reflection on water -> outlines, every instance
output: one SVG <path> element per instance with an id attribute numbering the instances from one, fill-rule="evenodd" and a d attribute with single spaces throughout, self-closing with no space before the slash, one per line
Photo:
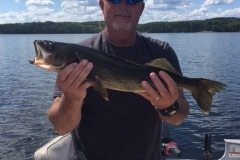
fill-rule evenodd
<path id="1" fill-rule="evenodd" d="M 240 45 L 240 33 L 173 33 L 171 34 L 146 34 L 149 36 L 169 42 L 178 55 L 181 67 L 184 75 L 190 77 L 202 77 L 217 80 L 227 84 L 228 88 L 221 93 L 215 94 L 211 113 L 207 116 L 202 114 L 195 101 L 187 91 L 185 93 L 191 107 L 189 116 L 185 120 L 179 127 L 171 126 L 171 136 L 178 144 L 180 149 L 183 153 L 183 158 L 203 158 L 203 153 L 204 137 L 206 133 L 212 133 L 212 145 L 214 157 L 219 158 L 224 154 L 224 139 L 240 139 L 239 129 L 240 130 L 239 106 L 240 98 L 240 62 Z M 40 147 L 56 136 L 52 127 L 47 118 L 47 112 L 52 100 L 52 93 L 56 75 L 38 68 L 30 65 L 28 60 L 33 58 L 35 54 L 32 42 L 36 39 L 40 40 L 44 39 L 76 43 L 90 36 L 86 34 L 78 35 L 0 35 L 0 113 L 0 159 L 12 159 L 10 160 L 24 159 L 28 160 L 33 159 L 34 152 Z"/>

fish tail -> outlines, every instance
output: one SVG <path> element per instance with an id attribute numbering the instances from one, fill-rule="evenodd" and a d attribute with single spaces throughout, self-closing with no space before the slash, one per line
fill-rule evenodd
<path id="1" fill-rule="evenodd" d="M 223 83 L 207 79 L 197 78 L 193 80 L 196 82 L 194 83 L 196 84 L 189 88 L 188 89 L 189 91 L 192 95 L 201 109 L 204 114 L 208 115 L 211 108 L 212 102 L 212 97 L 217 93 L 215 92 L 220 92 L 228 86 L 224 84 Z"/>

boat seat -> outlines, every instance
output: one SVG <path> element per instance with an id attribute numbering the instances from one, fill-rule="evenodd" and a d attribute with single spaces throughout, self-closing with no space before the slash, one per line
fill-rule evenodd
<path id="1" fill-rule="evenodd" d="M 72 137 L 70 133 L 67 134 L 63 136 L 59 136 L 55 138 L 37 150 L 34 155 L 35 160 L 77 160 L 74 150 L 73 144 L 72 141 Z"/>

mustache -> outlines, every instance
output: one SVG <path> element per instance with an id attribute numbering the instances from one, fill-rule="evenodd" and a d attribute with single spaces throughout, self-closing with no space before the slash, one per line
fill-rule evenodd
<path id="1" fill-rule="evenodd" d="M 116 16 L 120 16 L 118 15 L 123 16 L 130 16 L 131 15 L 128 11 L 118 10 L 120 11 L 117 11 L 113 14 Z"/>

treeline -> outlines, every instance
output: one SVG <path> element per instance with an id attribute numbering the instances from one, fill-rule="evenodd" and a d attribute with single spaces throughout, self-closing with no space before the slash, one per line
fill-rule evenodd
<path id="1" fill-rule="evenodd" d="M 100 31 L 99 27 L 98 22 L 85 22 L 81 23 L 75 22 L 54 22 L 49 21 L 45 22 L 34 22 L 20 23 L 4 24 L 0 24 L 0 34 L 52 34 L 77 33 L 96 33 Z"/>
<path id="2" fill-rule="evenodd" d="M 185 32 L 202 32 L 206 31 L 217 32 L 240 32 L 240 18 L 212 18 L 214 19 L 200 20 L 187 21 L 169 22 L 154 22 L 141 25 L 138 26 L 138 30 L 141 32 L 158 33 L 166 33 Z"/>
<path id="3" fill-rule="evenodd" d="M 189 32 L 202 32 L 206 31 L 217 32 L 240 32 L 240 18 L 212 18 L 214 19 L 200 20 L 187 21 L 167 22 L 154 22 L 143 24 L 137 24 L 137 30 L 141 32 L 154 33 L 166 33 Z M 48 21 L 46 22 L 34 22 L 20 23 L 4 24 L 0 24 L 0 34 L 61 34 L 74 33 L 72 34 L 79 33 L 97 33 L 101 31 L 104 27 L 105 23 L 103 22 L 84 22 L 80 23 L 74 22 L 52 22 Z"/>

